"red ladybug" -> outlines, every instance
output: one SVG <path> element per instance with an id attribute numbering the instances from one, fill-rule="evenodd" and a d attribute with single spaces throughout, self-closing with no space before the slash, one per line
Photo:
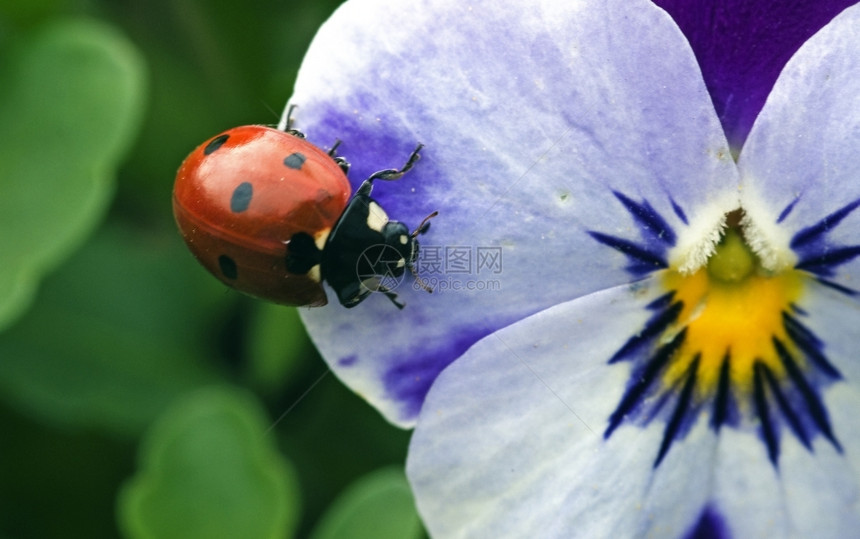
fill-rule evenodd
<path id="1" fill-rule="evenodd" d="M 397 180 L 417 163 L 422 145 L 418 145 L 402 168 L 378 171 L 365 180 L 351 199 L 347 160 L 334 154 L 339 142 L 328 153 L 305 140 L 303 134 L 289 127 L 284 131 L 262 126 L 246 126 L 230 129 L 199 146 L 183 162 L 177 174 L 173 197 L 174 218 L 190 250 L 203 266 L 224 283 L 242 292 L 286 305 L 319 306 L 328 303 L 322 280 L 334 289 L 342 306 L 354 307 L 374 291 L 382 292 L 399 308 L 404 307 L 387 285 L 409 270 L 425 290 L 431 290 L 416 276 L 414 266 L 419 250 L 417 236 L 426 232 L 434 212 L 411 233 L 403 223 L 390 220 L 379 204 L 370 197 L 374 180 Z"/>

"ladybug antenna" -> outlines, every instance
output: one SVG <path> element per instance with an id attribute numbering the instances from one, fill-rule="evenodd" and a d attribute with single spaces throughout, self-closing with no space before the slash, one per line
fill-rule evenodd
<path id="1" fill-rule="evenodd" d="M 429 293 L 432 293 L 433 291 L 432 287 L 422 278 L 418 275 L 413 265 L 409 265 L 409 269 L 411 273 L 415 279 L 416 283 L 424 290 Z"/>
<path id="2" fill-rule="evenodd" d="M 422 220 L 418 227 L 410 234 L 413 239 L 420 235 L 426 233 L 430 226 L 430 220 L 438 215 L 439 211 L 434 211 Z M 432 287 L 423 279 L 419 276 L 413 264 L 409 264 L 409 269 L 416 281 L 416 282 L 421 288 L 429 293 L 433 292 Z"/>
<path id="3" fill-rule="evenodd" d="M 439 215 L 439 211 L 434 211 L 422 220 L 418 227 L 411 233 L 411 237 L 415 238 L 419 235 L 426 233 L 430 226 L 429 220 Z"/>
<path id="4" fill-rule="evenodd" d="M 296 137 L 304 139 L 305 137 L 304 133 L 292 127 L 293 123 L 293 119 L 292 116 L 294 111 L 298 105 L 292 104 L 288 107 L 286 115 L 282 122 L 283 125 L 278 127 L 283 131 Z"/>
<path id="5" fill-rule="evenodd" d="M 367 180 L 371 182 L 378 179 L 386 181 L 392 181 L 401 178 L 405 173 L 409 171 L 420 158 L 419 152 L 424 146 L 420 142 L 410 155 L 404 166 L 399 169 L 388 169 L 379 171 L 372 174 Z"/>

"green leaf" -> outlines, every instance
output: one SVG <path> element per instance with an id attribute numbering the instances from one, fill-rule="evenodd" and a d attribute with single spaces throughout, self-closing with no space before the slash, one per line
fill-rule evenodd
<path id="1" fill-rule="evenodd" d="M 423 536 L 423 530 L 406 477 L 401 468 L 387 468 L 368 474 L 351 485 L 335 502 L 323 517 L 312 535 L 312 539 L 402 539 L 419 538 Z"/>
<path id="2" fill-rule="evenodd" d="M 276 450 L 272 437 L 266 433 L 268 423 L 257 401 L 247 394 L 220 388 L 209 388 L 195 393 L 172 407 L 155 425 L 142 443 L 139 473 L 125 485 L 118 499 L 120 526 L 131 539 L 157 538 L 162 539 L 230 539 L 283 538 L 292 535 L 298 515 L 298 492 L 293 469 Z"/>
<path id="3" fill-rule="evenodd" d="M 116 226 L 102 228 L 93 239 L 65 263 L 63 270 L 47 277 L 33 308 L 0 336 L 0 395 L 19 409 L 50 424 L 94 428 L 122 436 L 137 436 L 174 400 L 185 392 L 218 382 L 220 372 L 212 361 L 218 344 L 211 332 L 232 302 L 223 293 L 223 287 L 198 267 L 172 228 L 165 238 Z"/>
<path id="4" fill-rule="evenodd" d="M 3 254 L 3 263 L 0 267 L 0 328 L 9 324 L 27 308 L 42 276 L 55 267 L 81 244 L 102 217 L 113 193 L 115 169 L 128 148 L 141 120 L 145 79 L 142 59 L 132 44 L 111 27 L 93 21 L 73 20 L 48 25 L 0 57 L 2 87 L 0 91 L 0 205 L 0 250 Z"/>

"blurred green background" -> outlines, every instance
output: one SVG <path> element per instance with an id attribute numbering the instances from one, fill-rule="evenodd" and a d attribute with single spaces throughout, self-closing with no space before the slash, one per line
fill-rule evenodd
<path id="1" fill-rule="evenodd" d="M 227 290 L 204 272 L 185 249 L 171 217 L 171 189 L 177 166 L 194 147 L 217 132 L 236 125 L 277 122 L 309 42 L 340 1 L 252 0 L 244 2 L 207 2 L 200 0 L 0 0 L 0 428 L 0 537 L 207 537 L 409 538 L 423 536 L 402 471 L 409 434 L 392 427 L 335 379 L 311 345 L 294 309 L 268 305 Z"/>

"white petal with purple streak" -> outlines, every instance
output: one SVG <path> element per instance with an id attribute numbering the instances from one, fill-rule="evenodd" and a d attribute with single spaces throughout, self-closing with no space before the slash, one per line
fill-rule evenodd
<path id="1" fill-rule="evenodd" d="M 329 145 L 337 138 L 343 141 L 340 151 L 353 162 L 353 186 L 375 170 L 399 166 L 417 142 L 424 142 L 423 158 L 400 182 L 378 184 L 373 193 L 392 218 L 414 226 L 434 209 L 441 213 L 421 242 L 427 252 L 470 255 L 471 263 L 424 274 L 437 288 L 432 297 L 412 287 L 409 277 L 395 290 L 408 305 L 399 313 L 381 294 L 348 311 L 335 304 L 302 314 L 313 339 L 338 376 L 399 425 L 413 425 L 427 391 L 438 373 L 482 337 L 551 305 L 629 281 L 629 258 L 618 250 L 600 246 L 588 230 L 629 236 L 642 228 L 615 192 L 663 216 L 675 233 L 672 245 L 659 235 L 643 238 L 652 258 L 664 263 L 672 256 L 701 262 L 725 213 L 737 205 L 737 174 L 689 45 L 667 14 L 646 0 L 559 2 L 350 0 L 321 29 L 304 61 L 291 102 L 299 105 L 295 123 L 317 144 Z M 501 264 L 480 268 L 480 255 L 498 249 Z"/>

